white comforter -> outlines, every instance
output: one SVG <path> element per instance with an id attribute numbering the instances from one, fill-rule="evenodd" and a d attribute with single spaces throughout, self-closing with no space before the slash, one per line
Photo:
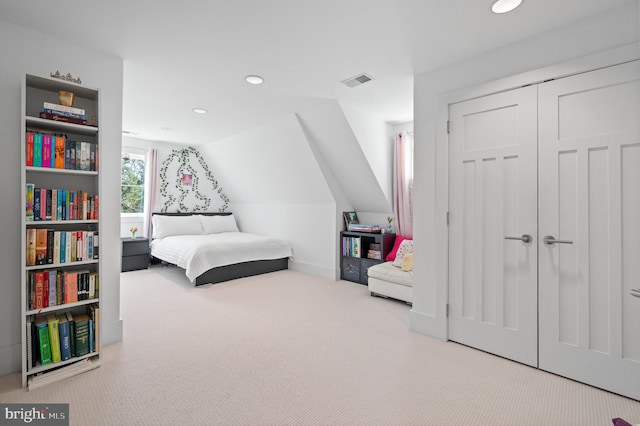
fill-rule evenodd
<path id="1" fill-rule="evenodd" d="M 150 245 L 151 255 L 157 258 L 176 265 L 185 269 L 187 278 L 192 282 L 200 275 L 210 269 L 221 266 L 256 260 L 271 260 L 293 256 L 291 246 L 285 241 L 275 238 L 240 232 L 223 232 L 214 234 L 173 236 L 153 240 Z"/>

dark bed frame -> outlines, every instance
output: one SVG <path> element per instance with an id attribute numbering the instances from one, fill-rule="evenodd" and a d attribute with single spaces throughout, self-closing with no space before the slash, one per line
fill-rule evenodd
<path id="1" fill-rule="evenodd" d="M 195 284 L 197 286 L 208 284 L 214 284 L 231 280 L 288 269 L 288 258 L 282 258 L 270 260 L 260 260 L 245 262 L 213 268 L 196 277 Z M 181 213 L 161 213 L 159 212 L 152 215 L 179 216 L 188 216 L 198 214 L 209 216 L 213 216 L 220 215 L 224 216 L 232 214 L 229 212 L 211 212 Z M 152 261 L 161 261 L 158 259 L 152 258 Z"/>

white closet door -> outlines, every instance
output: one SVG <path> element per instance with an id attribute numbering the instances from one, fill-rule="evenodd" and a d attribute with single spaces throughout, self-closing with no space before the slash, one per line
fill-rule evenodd
<path id="1" fill-rule="evenodd" d="M 540 368 L 640 400 L 640 299 L 629 293 L 640 284 L 640 63 L 632 62 L 539 85 L 539 191 L 540 337 L 539 356 Z M 562 241 L 552 244 L 542 243 L 546 235 Z"/>
<path id="2" fill-rule="evenodd" d="M 471 346 L 533 366 L 537 365 L 537 203 L 536 195 L 537 119 L 537 88 L 533 86 L 450 105 L 450 177 L 449 336 L 451 340 Z M 518 238 L 526 234 L 532 239 L 528 242 L 506 237 Z"/>

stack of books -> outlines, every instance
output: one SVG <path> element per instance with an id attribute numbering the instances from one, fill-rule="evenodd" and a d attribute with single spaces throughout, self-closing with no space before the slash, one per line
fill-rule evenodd
<path id="1" fill-rule="evenodd" d="M 44 101 L 43 108 L 40 113 L 40 118 L 51 120 L 83 125 L 87 125 L 86 112 L 84 109 L 69 106 L 65 106 Z"/>

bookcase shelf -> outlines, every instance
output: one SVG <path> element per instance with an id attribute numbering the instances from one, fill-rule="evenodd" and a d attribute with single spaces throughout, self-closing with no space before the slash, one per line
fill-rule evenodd
<path id="1" fill-rule="evenodd" d="M 35 127 L 46 128 L 62 132 L 73 133 L 84 135 L 93 135 L 97 134 L 99 130 L 97 126 L 85 125 L 64 122 L 45 119 L 38 117 L 33 117 L 29 116 L 25 118 L 26 127 Z"/>
<path id="2" fill-rule="evenodd" d="M 24 388 L 36 378 L 40 385 L 69 376 L 60 373 L 62 367 L 84 371 L 83 363 L 89 358 L 97 363 L 100 357 L 101 304 L 99 282 L 101 263 L 96 249 L 95 258 L 92 244 L 101 233 L 99 196 L 101 187 L 98 161 L 101 144 L 99 128 L 100 90 L 60 79 L 25 74 L 22 84 L 21 123 L 21 172 L 22 204 L 20 209 L 22 234 L 21 251 L 21 295 L 22 383 Z M 57 262 L 65 252 L 61 243 L 73 234 L 74 251 L 82 250 L 82 261 Z M 76 116 L 66 115 L 77 111 L 66 110 L 59 106 L 59 91 L 73 92 L 75 98 L 73 107 L 84 111 Z M 39 255 L 46 249 L 46 264 L 33 265 L 34 233 L 47 234 L 44 245 L 38 240 Z M 46 332 L 53 362 L 41 366 L 41 337 Z M 44 199 L 37 207 L 45 209 L 40 217 L 55 220 L 35 220 L 35 187 Z M 72 121 L 78 119 L 86 120 L 87 125 L 41 118 L 46 103 L 47 112 L 55 111 L 52 117 Z M 72 349 L 77 338 L 92 352 L 77 357 Z M 39 167 L 35 159 L 37 152 L 41 161 L 51 161 L 50 167 Z M 67 300 L 80 299 L 82 290 L 88 299 L 62 303 Z M 86 291 L 89 280 L 98 292 Z M 54 354 L 57 339 L 60 361 Z M 57 246 L 50 241 L 54 234 Z M 60 220 L 67 217 L 80 219 Z M 81 161 L 76 167 L 75 160 Z"/>
<path id="3" fill-rule="evenodd" d="M 75 267 L 83 265 L 98 264 L 99 260 L 92 259 L 94 260 L 78 261 L 66 263 L 57 263 L 38 265 L 30 266 L 26 266 L 25 269 L 27 271 L 45 269 L 52 269 L 70 267 Z"/>
<path id="4" fill-rule="evenodd" d="M 46 308 L 30 310 L 26 311 L 26 315 L 38 315 L 61 310 L 68 310 L 76 307 L 94 303 L 99 303 L 100 299 L 98 298 L 94 298 L 90 299 L 80 301 L 52 306 Z"/>
<path id="5" fill-rule="evenodd" d="M 380 233 L 370 233 L 350 231 L 344 231 L 340 233 L 341 245 L 341 279 L 367 285 L 368 281 L 367 271 L 369 267 L 383 262 L 388 253 L 391 251 L 395 238 L 395 234 L 391 233 L 384 234 Z M 375 256 L 373 247 L 377 248 Z"/>
<path id="6" fill-rule="evenodd" d="M 99 351 L 95 351 L 90 353 L 83 355 L 79 357 L 74 357 L 68 360 L 63 361 L 53 364 L 39 365 L 39 364 L 29 370 L 28 372 L 30 376 L 33 375 L 54 369 L 77 362 L 87 358 L 95 357 L 99 355 Z"/>
<path id="7" fill-rule="evenodd" d="M 62 169 L 50 168 L 27 166 L 26 171 L 33 173 L 46 173 L 68 175 L 79 175 L 96 176 L 100 175 L 98 171 L 88 171 L 78 170 Z"/>

